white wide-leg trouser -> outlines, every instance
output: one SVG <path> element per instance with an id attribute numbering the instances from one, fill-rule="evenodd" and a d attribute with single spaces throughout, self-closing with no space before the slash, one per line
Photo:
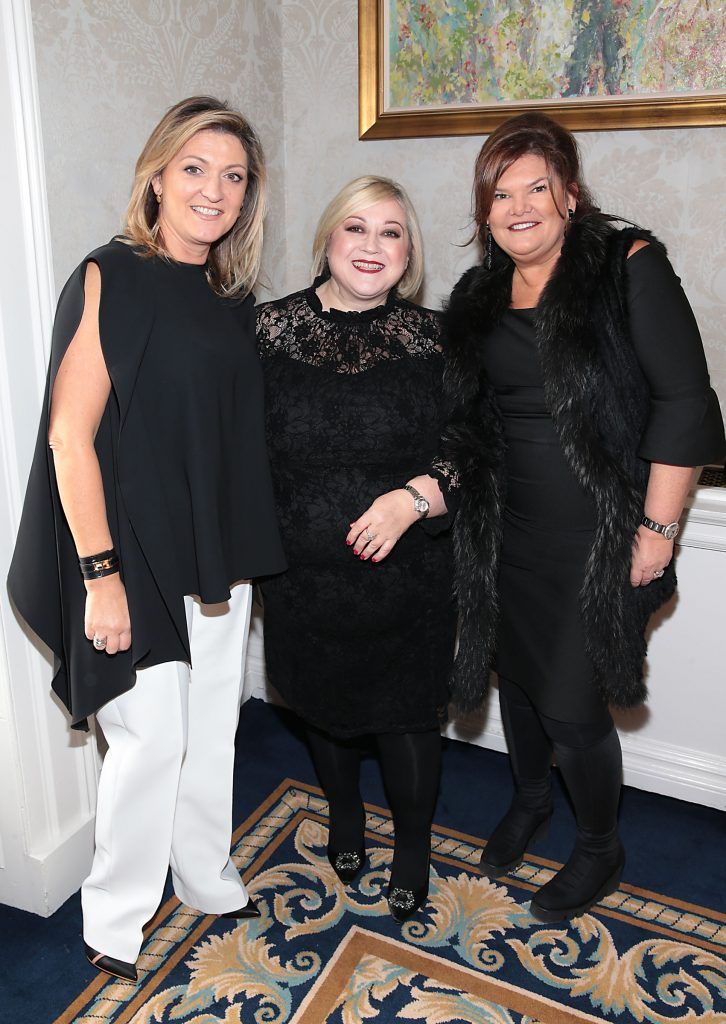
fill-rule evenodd
<path id="1" fill-rule="evenodd" d="M 185 601 L 193 668 L 182 662 L 171 662 L 138 671 L 135 687 L 96 712 L 108 745 L 99 785 L 93 866 L 81 889 L 85 942 L 98 952 L 132 963 L 136 961 L 141 945 L 143 925 L 154 915 L 162 896 L 168 867 L 171 863 L 174 891 L 182 902 L 202 912 L 217 914 L 244 907 L 249 896 L 230 858 L 234 745 L 244 674 L 244 661 L 251 610 L 251 584 L 235 584 L 228 603 L 208 605 L 188 596 Z"/>

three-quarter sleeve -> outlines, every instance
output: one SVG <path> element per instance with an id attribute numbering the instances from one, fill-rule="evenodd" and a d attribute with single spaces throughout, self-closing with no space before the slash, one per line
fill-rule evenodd
<path id="1" fill-rule="evenodd" d="M 664 252 L 654 245 L 647 245 L 627 259 L 628 298 L 631 333 L 637 357 L 650 387 L 650 411 L 638 452 L 643 459 L 671 465 L 696 466 L 722 460 L 726 455 L 723 420 L 717 396 L 711 387 L 703 347 L 695 318 L 680 283 Z"/>
<path id="2" fill-rule="evenodd" d="M 438 530 L 449 529 L 459 505 L 459 493 L 460 483 L 458 471 L 452 462 L 440 456 L 436 456 L 427 470 L 428 475 L 437 480 L 446 506 L 446 512 L 441 516 L 437 517 L 430 522 L 435 523 Z"/>

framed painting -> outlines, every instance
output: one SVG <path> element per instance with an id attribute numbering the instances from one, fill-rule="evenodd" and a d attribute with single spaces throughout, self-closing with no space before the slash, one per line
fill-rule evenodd
<path id="1" fill-rule="evenodd" d="M 359 126 L 362 139 L 486 134 L 508 117 L 530 110 L 542 110 L 573 130 L 682 127 L 726 124 L 726 20 L 721 0 L 425 0 L 359 0 Z"/>

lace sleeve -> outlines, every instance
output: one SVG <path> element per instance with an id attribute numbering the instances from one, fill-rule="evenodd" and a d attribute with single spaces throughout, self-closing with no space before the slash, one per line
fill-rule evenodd
<path id="1" fill-rule="evenodd" d="M 438 455 L 431 464 L 430 475 L 437 480 L 445 501 L 448 512 L 453 515 L 458 507 L 460 483 L 459 473 L 453 462 Z"/>
<path id="2" fill-rule="evenodd" d="M 274 310 L 272 303 L 265 303 L 255 307 L 256 325 L 256 342 L 259 355 L 261 359 L 269 358 L 275 350 L 275 339 L 279 333 L 275 331 Z"/>

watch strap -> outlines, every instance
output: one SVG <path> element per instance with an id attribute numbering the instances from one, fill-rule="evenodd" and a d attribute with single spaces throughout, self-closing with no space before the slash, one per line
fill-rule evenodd
<path id="1" fill-rule="evenodd" d="M 421 518 L 425 518 L 429 512 L 429 502 L 417 489 L 410 484 L 406 484 L 403 488 L 413 497 L 415 509 Z"/>
<path id="2" fill-rule="evenodd" d="M 659 523 L 644 514 L 641 521 L 642 525 L 656 533 L 663 535 L 666 539 L 671 540 L 677 536 L 680 528 L 678 522 L 674 522 L 667 524 L 663 524 Z"/>

